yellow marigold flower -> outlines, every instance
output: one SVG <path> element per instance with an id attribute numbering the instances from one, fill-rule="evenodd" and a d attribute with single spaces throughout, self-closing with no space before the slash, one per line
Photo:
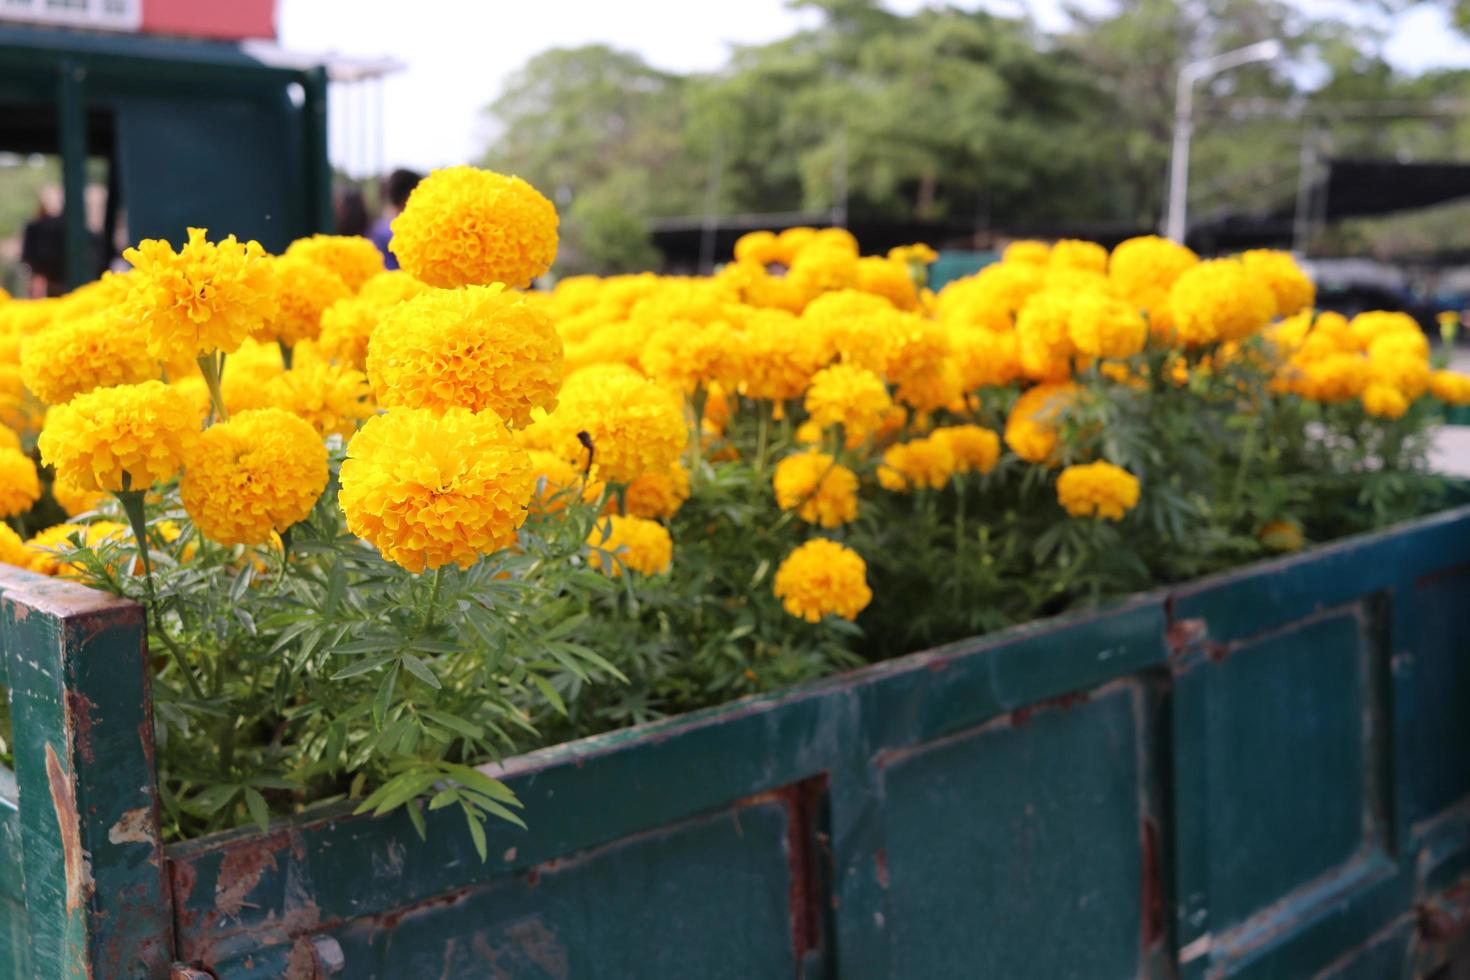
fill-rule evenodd
<path id="1" fill-rule="evenodd" d="M 1241 340 L 1259 330 L 1275 315 L 1276 297 L 1260 278 L 1250 273 L 1241 262 L 1233 259 L 1216 259 L 1201 262 L 1183 272 L 1172 287 L 1169 299 L 1170 318 L 1179 343 L 1185 346 L 1198 346 L 1219 341 Z"/>
<path id="2" fill-rule="evenodd" d="M 402 270 L 389 270 L 377 274 L 364 283 L 358 293 L 359 298 L 379 309 L 384 311 L 425 291 L 431 287 Z"/>
<path id="3" fill-rule="evenodd" d="M 6 524 L 0 524 L 0 563 L 22 568 L 30 568 L 34 557 L 18 534 Z"/>
<path id="4" fill-rule="evenodd" d="M 609 515 L 594 525 L 587 539 L 587 544 L 593 549 L 589 555 L 589 564 L 595 568 L 604 568 L 603 552 L 613 552 L 614 559 L 609 570 L 616 577 L 626 568 L 648 575 L 662 574 L 670 569 L 672 557 L 672 539 L 667 529 L 661 524 L 650 519 L 634 516 Z"/>
<path id="5" fill-rule="evenodd" d="M 886 319 L 889 335 L 886 347 L 883 372 L 892 383 L 900 387 L 910 383 L 931 383 L 934 376 L 943 370 L 950 357 L 949 335 L 945 328 L 937 323 L 914 314 L 896 313 Z"/>
<path id="6" fill-rule="evenodd" d="M 325 488 L 328 477 L 326 449 L 316 431 L 302 419 L 277 407 L 242 412 L 204 431 L 189 454 L 180 486 L 182 505 L 203 535 L 222 544 L 262 544 L 307 516 Z"/>
<path id="7" fill-rule="evenodd" d="M 537 484 L 528 455 L 517 444 L 502 420 L 490 411 L 475 413 L 456 407 L 439 414 L 425 409 L 401 408 L 371 418 L 351 440 L 340 474 L 339 500 L 350 531 L 378 549 L 384 557 L 415 573 L 453 563 L 466 569 L 484 554 L 514 545 Z"/>
<path id="8" fill-rule="evenodd" d="M 269 379 L 263 386 L 261 407 L 279 407 L 305 420 L 323 437 L 338 435 L 345 439 L 351 437 L 360 422 L 373 414 L 375 410 L 366 376 L 361 371 L 319 360 L 296 366 Z"/>
<path id="9" fill-rule="evenodd" d="M 1126 301 L 1100 293 L 1087 293 L 1076 297 L 1070 308 L 1067 321 L 1069 337 L 1077 353 L 1093 358 L 1127 358 L 1142 351 L 1149 330 L 1139 311 Z"/>
<path id="10" fill-rule="evenodd" d="M 0 447 L 21 450 L 22 444 L 19 434 L 14 429 L 7 425 L 0 423 Z"/>
<path id="11" fill-rule="evenodd" d="M 796 257 L 817 235 L 816 229 L 802 226 L 783 229 L 777 236 L 778 263 L 790 266 Z"/>
<path id="12" fill-rule="evenodd" d="M 35 465 L 29 456 L 15 448 L 0 448 L 0 517 L 8 517 L 28 511 L 41 495 L 42 489 Z"/>
<path id="13" fill-rule="evenodd" d="M 786 400 L 799 397 L 814 374 L 830 360 L 830 350 L 823 337 L 802 328 L 802 322 L 791 314 L 776 310 L 761 310 L 754 313 L 737 336 L 728 367 L 731 375 L 727 380 L 737 383 L 739 390 L 748 397 L 775 400 Z"/>
<path id="14" fill-rule="evenodd" d="M 368 375 L 378 400 L 384 407 L 407 406 L 441 410 L 457 406 L 473 411 L 492 410 L 516 427 L 527 425 L 534 408 L 553 409 L 562 378 L 563 344 L 547 315 L 498 283 L 453 290 L 432 290 L 398 305 L 386 314 L 370 338 L 367 361 Z"/>
<path id="15" fill-rule="evenodd" d="M 1026 264 L 1042 266 L 1047 264 L 1051 255 L 1051 246 L 1044 241 L 1030 240 L 1016 240 L 1007 244 L 1002 254 L 1002 262 L 1017 264 Z"/>
<path id="16" fill-rule="evenodd" d="M 266 387 L 269 381 L 285 372 L 284 363 L 278 343 L 247 339 L 236 352 L 226 358 L 221 383 L 222 393 L 227 411 L 234 412 L 269 406 L 270 402 Z M 196 371 L 194 377 L 198 377 L 201 384 L 203 380 Z"/>
<path id="17" fill-rule="evenodd" d="M 908 265 L 888 259 L 874 256 L 859 259 L 857 266 L 857 288 L 865 292 L 886 297 L 897 309 L 910 310 L 917 308 L 919 299 L 918 288 Z"/>
<path id="18" fill-rule="evenodd" d="M 29 394 L 24 384 L 20 365 L 12 363 L 0 363 L 0 423 L 16 431 L 34 431 L 44 411 Z"/>
<path id="19" fill-rule="evenodd" d="M 871 601 L 872 593 L 866 579 L 866 563 L 855 551 L 826 538 L 815 538 L 794 549 L 781 563 L 774 578 L 774 593 L 789 614 L 815 624 L 829 614 L 853 621 Z"/>
<path id="20" fill-rule="evenodd" d="M 1293 388 L 1299 395 L 1310 400 L 1326 403 L 1337 403 L 1355 399 L 1362 394 L 1369 381 L 1369 362 L 1359 355 L 1348 353 L 1336 353 L 1317 359 L 1311 360 L 1294 368 Z"/>
<path id="21" fill-rule="evenodd" d="M 20 362 L 23 380 L 28 389 L 47 404 L 61 404 L 78 394 L 102 387 L 137 383 L 159 377 L 159 364 L 148 352 L 145 333 L 140 323 L 112 312 L 101 312 L 57 323 L 25 339 L 21 351 Z"/>
<path id="22" fill-rule="evenodd" d="M 1315 286 L 1290 253 L 1276 250 L 1259 249 L 1243 252 L 1239 258 L 1247 271 L 1262 280 L 1275 298 L 1276 316 L 1289 316 L 1312 306 L 1315 301 Z"/>
<path id="23" fill-rule="evenodd" d="M 361 370 L 365 368 L 369 340 L 380 319 L 381 311 L 359 295 L 340 299 L 323 311 L 318 341 L 324 355 L 345 365 Z"/>
<path id="24" fill-rule="evenodd" d="M 715 277 L 720 281 L 734 287 L 738 292 L 743 302 L 753 307 L 777 309 L 795 313 L 802 310 L 808 299 L 792 281 L 785 277 L 771 276 L 763 264 L 746 261 L 730 263 Z"/>
<path id="25" fill-rule="evenodd" d="M 806 451 L 782 459 L 775 468 L 773 475 L 773 487 L 778 505 L 783 511 L 795 510 L 799 518 L 806 522 L 830 528 L 855 520 L 858 512 L 858 478 L 853 471 L 837 463 L 831 455 L 814 451 Z"/>
<path id="26" fill-rule="evenodd" d="M 879 427 L 893 404 L 883 381 L 873 372 L 851 364 L 840 364 L 825 368 L 813 375 L 803 403 L 811 420 L 822 429 L 841 424 L 847 436 L 860 441 Z"/>
<path id="27" fill-rule="evenodd" d="M 568 378 L 558 409 L 549 417 L 550 431 L 560 451 L 585 463 L 588 456 L 582 436 L 592 443 L 592 460 L 597 478 L 626 485 L 646 472 L 665 472 L 674 466 L 687 443 L 688 432 L 679 402 L 673 393 L 629 371 Z"/>
<path id="28" fill-rule="evenodd" d="M 786 277 L 807 301 L 829 291 L 858 287 L 859 279 L 859 260 L 855 251 L 828 243 L 814 241 L 801 249 L 792 262 Z"/>
<path id="29" fill-rule="evenodd" d="M 1056 486 L 1058 501 L 1071 517 L 1096 517 L 1119 522 L 1126 513 L 1136 507 L 1139 497 L 1139 483 L 1136 477 L 1120 467 L 1104 461 L 1069 466 L 1059 475 Z"/>
<path id="30" fill-rule="evenodd" d="M 688 472 L 682 465 L 676 464 L 668 470 L 660 472 L 645 472 L 629 483 L 625 491 L 626 512 L 632 516 L 652 519 L 671 518 L 688 498 L 690 494 L 690 481 Z"/>
<path id="31" fill-rule="evenodd" d="M 1429 381 L 1429 389 L 1433 396 L 1446 404 L 1454 406 L 1470 404 L 1470 377 L 1446 370 L 1432 372 Z"/>
<path id="32" fill-rule="evenodd" d="M 1402 356 L 1417 359 L 1427 364 L 1430 356 L 1429 340 L 1420 332 L 1395 332 L 1382 334 L 1372 339 L 1367 346 L 1367 353 L 1371 359 L 1385 359 Z"/>
<path id="33" fill-rule="evenodd" d="M 381 252 L 371 240 L 360 236 L 318 234 L 294 241 L 286 250 L 285 256 L 305 259 L 331 272 L 340 278 L 354 294 L 358 292 L 370 279 L 384 272 L 384 264 Z"/>
<path id="34" fill-rule="evenodd" d="M 1063 239 L 1058 241 L 1051 247 L 1048 259 L 1048 265 L 1054 268 L 1074 268 L 1099 273 L 1106 273 L 1109 258 L 1107 250 L 1097 243 L 1081 240 Z"/>
<path id="35" fill-rule="evenodd" d="M 991 471 L 998 461 L 1000 452 L 1000 437 L 993 431 L 977 425 L 967 424 L 963 425 L 936 428 L 928 437 L 946 446 L 954 456 L 956 472 L 979 472 L 983 474 Z"/>
<path id="36" fill-rule="evenodd" d="M 643 345 L 639 357 L 640 366 L 651 377 L 690 393 L 701 385 L 708 386 L 713 379 L 725 373 L 724 362 L 734 335 L 728 323 L 721 321 L 700 324 L 681 320 L 656 329 Z"/>
<path id="37" fill-rule="evenodd" d="M 1258 540 L 1268 549 L 1279 553 L 1294 552 L 1300 550 L 1304 542 L 1302 530 L 1295 522 L 1288 520 L 1274 520 L 1263 525 L 1257 535 Z"/>
<path id="38" fill-rule="evenodd" d="M 938 254 L 929 245 L 922 243 L 897 246 L 890 249 L 887 254 L 888 260 L 909 265 L 927 266 L 937 260 Z"/>
<path id="39" fill-rule="evenodd" d="M 185 394 L 157 380 L 96 390 L 51 409 L 38 443 L 43 462 L 55 467 L 57 477 L 83 489 L 111 491 L 140 490 L 171 478 L 178 470 L 187 451 L 197 437 L 197 419 Z"/>
<path id="40" fill-rule="evenodd" d="M 960 411 L 965 410 L 964 391 L 956 361 L 947 358 L 936 367 L 921 375 L 905 377 L 899 384 L 894 396 L 899 401 L 922 413 L 929 412 L 944 408 Z"/>
<path id="41" fill-rule="evenodd" d="M 133 266 L 123 316 L 140 322 L 147 332 L 149 353 L 163 360 L 184 354 L 201 355 L 218 350 L 234 352 L 249 334 L 277 313 L 277 297 L 271 259 L 257 242 L 239 243 L 232 234 L 219 243 L 208 243 L 205 229 L 189 228 L 188 241 L 177 254 L 167 241 L 145 240 L 123 254 Z"/>
<path id="42" fill-rule="evenodd" d="M 1041 265 L 1029 263 L 1001 262 L 984 267 L 974 276 L 952 281 L 941 290 L 935 301 L 935 315 L 946 324 L 975 326 L 998 331 L 1008 331 L 1013 328 L 1016 315 L 1031 295 L 1043 288 L 1045 281 L 1045 269 Z"/>
<path id="43" fill-rule="evenodd" d="M 54 498 L 70 518 L 97 509 L 108 497 L 104 492 L 83 489 L 67 481 L 58 478 L 52 481 L 51 491 Z"/>
<path id="44" fill-rule="evenodd" d="M 777 235 L 769 230 L 759 230 L 742 235 L 734 244 L 734 256 L 737 262 L 756 262 L 763 266 L 781 262 L 783 257 Z"/>
<path id="45" fill-rule="evenodd" d="M 61 556 L 57 553 L 62 550 L 69 550 L 72 545 L 72 535 L 78 533 L 85 534 L 86 526 L 78 524 L 59 524 L 43 530 L 24 542 L 25 560 L 21 566 L 43 575 L 56 575 L 61 563 Z"/>
<path id="46" fill-rule="evenodd" d="M 1372 382 L 1367 385 L 1362 394 L 1361 399 L 1365 411 L 1372 416 L 1388 419 L 1399 419 L 1406 413 L 1409 406 L 1409 400 L 1401 390 L 1388 383 Z"/>
<path id="47" fill-rule="evenodd" d="M 430 285 L 443 288 L 498 283 L 522 289 L 548 270 L 556 257 L 558 216 L 551 202 L 523 179 L 463 165 L 432 172 L 415 187 L 402 213 L 393 220 L 390 247 L 403 269 Z"/>
<path id="48" fill-rule="evenodd" d="M 1168 295 L 1174 283 L 1181 274 L 1199 262 L 1198 256 L 1185 246 L 1157 236 L 1149 235 L 1129 239 L 1116 246 L 1110 256 L 1108 274 L 1123 298 L 1147 314 L 1150 333 L 1166 342 L 1173 337 L 1168 306 Z"/>
<path id="49" fill-rule="evenodd" d="M 941 489 L 956 471 L 958 464 L 955 454 L 947 440 L 927 437 L 893 445 L 884 451 L 878 473 L 880 485 L 886 489 L 897 492 L 905 492 L 917 488 Z"/>
<path id="50" fill-rule="evenodd" d="M 259 341 L 277 341 L 291 348 L 304 340 L 314 340 L 320 333 L 323 312 L 336 302 L 352 295 L 346 283 L 331 270 L 297 255 L 286 255 L 273 260 L 277 288 L 278 306 L 276 315 L 265 320 L 251 335 Z"/>
<path id="51" fill-rule="evenodd" d="M 1402 333 L 1422 336 L 1422 331 L 1417 321 L 1407 313 L 1387 311 L 1368 311 L 1355 315 L 1347 326 L 1360 349 L 1366 350 L 1375 339 L 1389 335 Z"/>
<path id="52" fill-rule="evenodd" d="M 978 388 L 1009 385 L 1023 376 L 1017 337 L 1013 332 L 997 332 L 981 328 L 958 326 L 950 329 L 950 342 L 963 391 L 972 391 Z"/>
<path id="53" fill-rule="evenodd" d="M 1391 350 L 1383 356 L 1372 356 L 1368 359 L 1370 383 L 1382 383 L 1396 388 L 1410 401 L 1419 398 L 1428 388 L 1432 372 L 1426 358 Z"/>
<path id="54" fill-rule="evenodd" d="M 1003 438 L 1008 447 L 1022 459 L 1034 463 L 1044 463 L 1050 460 L 1057 446 L 1059 416 L 1075 400 L 1076 388 L 1070 384 L 1044 384 L 1031 387 L 1017 399 L 1008 417 Z"/>

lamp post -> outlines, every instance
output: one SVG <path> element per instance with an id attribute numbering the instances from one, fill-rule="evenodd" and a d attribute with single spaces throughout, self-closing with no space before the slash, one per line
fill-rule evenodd
<path id="1" fill-rule="evenodd" d="M 1180 71 L 1177 82 L 1175 114 L 1165 226 L 1165 236 L 1183 244 L 1186 231 L 1187 192 L 1193 107 L 1193 92 L 1196 82 L 1250 63 L 1271 60 L 1280 56 L 1284 49 L 1279 40 L 1269 39 L 1215 56 L 1186 63 Z"/>

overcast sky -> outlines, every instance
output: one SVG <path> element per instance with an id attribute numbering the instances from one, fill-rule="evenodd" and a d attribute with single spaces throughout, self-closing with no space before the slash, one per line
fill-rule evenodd
<path id="1" fill-rule="evenodd" d="M 296 51 L 396 58 L 407 67 L 382 82 L 381 134 L 372 122 L 380 116 L 368 92 L 351 97 L 340 85 L 332 106 L 333 161 L 353 171 L 401 166 L 423 169 L 472 160 L 488 137 L 480 111 L 498 92 L 506 76 L 539 52 L 554 47 L 600 42 L 638 52 L 658 68 L 681 71 L 714 69 L 724 62 L 732 45 L 760 43 L 780 38 L 812 22 L 813 14 L 788 10 L 783 0 L 741 0 L 735 4 L 692 0 L 540 0 L 536 3 L 508 3 L 484 0 L 279 0 L 280 43 Z M 1436 4 L 1421 4 L 1393 20 L 1385 55 L 1399 67 L 1412 70 L 1443 66 L 1470 66 L 1470 44 L 1448 28 L 1444 11 Z M 1060 25 L 1059 0 L 993 0 L 984 5 L 1005 13 L 1028 11 L 1043 27 Z M 907 12 L 924 6 L 924 0 L 887 0 L 890 8 Z M 1338 0 L 1301 0 L 1302 5 L 1319 11 L 1339 6 Z"/>

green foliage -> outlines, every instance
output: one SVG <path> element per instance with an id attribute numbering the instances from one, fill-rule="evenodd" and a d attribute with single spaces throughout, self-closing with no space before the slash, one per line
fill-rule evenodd
<path id="1" fill-rule="evenodd" d="M 541 522 L 523 533 L 520 546 L 463 571 L 452 567 L 420 577 L 391 564 L 346 531 L 331 488 L 308 519 L 292 528 L 280 548 L 219 547 L 194 533 L 170 488 L 148 526 L 152 579 L 140 576 L 132 540 L 110 540 L 68 553 L 84 582 L 150 605 L 150 647 L 157 657 L 154 696 L 161 797 L 166 832 L 187 837 L 248 819 L 264 827 L 271 812 L 290 812 L 305 804 L 348 797 L 360 812 L 383 813 L 433 790 L 430 808 L 452 803 L 462 809 L 474 837 L 486 815 L 514 821 L 515 798 L 496 781 L 469 768 L 543 742 L 530 718 L 561 712 L 574 689 L 621 680 L 622 674 L 598 652 L 610 624 L 585 615 L 599 594 L 616 588 L 607 578 L 586 572 L 579 559 L 594 516 L 592 507 L 572 506 L 564 520 Z"/>
<path id="2" fill-rule="evenodd" d="M 1197 219 L 1288 208 L 1296 195 L 1303 138 L 1339 156 L 1453 160 L 1465 140 L 1463 114 L 1424 114 L 1424 107 L 1465 98 L 1467 72 L 1438 71 L 1412 77 L 1393 70 L 1380 55 L 1381 37 L 1348 12 L 1323 11 L 1280 0 L 1152 0 L 1110 5 L 1068 5 L 1068 27 L 1046 35 L 1028 21 L 941 5 L 901 16 L 870 0 L 801 3 L 821 13 L 819 24 L 773 43 L 737 49 L 723 70 L 683 77 L 654 69 L 632 54 L 600 46 L 551 50 L 529 61 L 489 110 L 498 130 L 484 161 L 520 174 L 556 197 L 565 217 L 561 272 L 626 271 L 652 259 L 646 226 L 653 218 L 701 214 L 709 204 L 719 213 L 827 212 L 844 192 L 849 213 L 975 222 L 977 228 L 1023 229 L 1098 220 L 1153 227 L 1160 219 L 1172 131 L 1176 80 L 1184 63 L 1268 37 L 1284 41 L 1286 58 L 1233 70 L 1197 85 L 1190 207 Z M 1369 228 L 1321 243 L 1341 249 L 1383 249 L 1387 242 Z M 1411 222 L 1435 244 L 1458 227 Z"/>

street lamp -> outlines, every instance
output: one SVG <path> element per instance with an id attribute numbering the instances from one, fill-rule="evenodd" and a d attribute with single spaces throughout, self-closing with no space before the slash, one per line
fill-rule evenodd
<path id="1" fill-rule="evenodd" d="M 1165 236 L 1183 244 L 1186 230 L 1186 205 L 1192 122 L 1194 85 L 1204 79 L 1247 64 L 1275 59 L 1283 53 L 1283 46 L 1279 40 L 1269 39 L 1215 56 L 1186 63 L 1178 75 L 1168 197 L 1165 224 Z"/>

